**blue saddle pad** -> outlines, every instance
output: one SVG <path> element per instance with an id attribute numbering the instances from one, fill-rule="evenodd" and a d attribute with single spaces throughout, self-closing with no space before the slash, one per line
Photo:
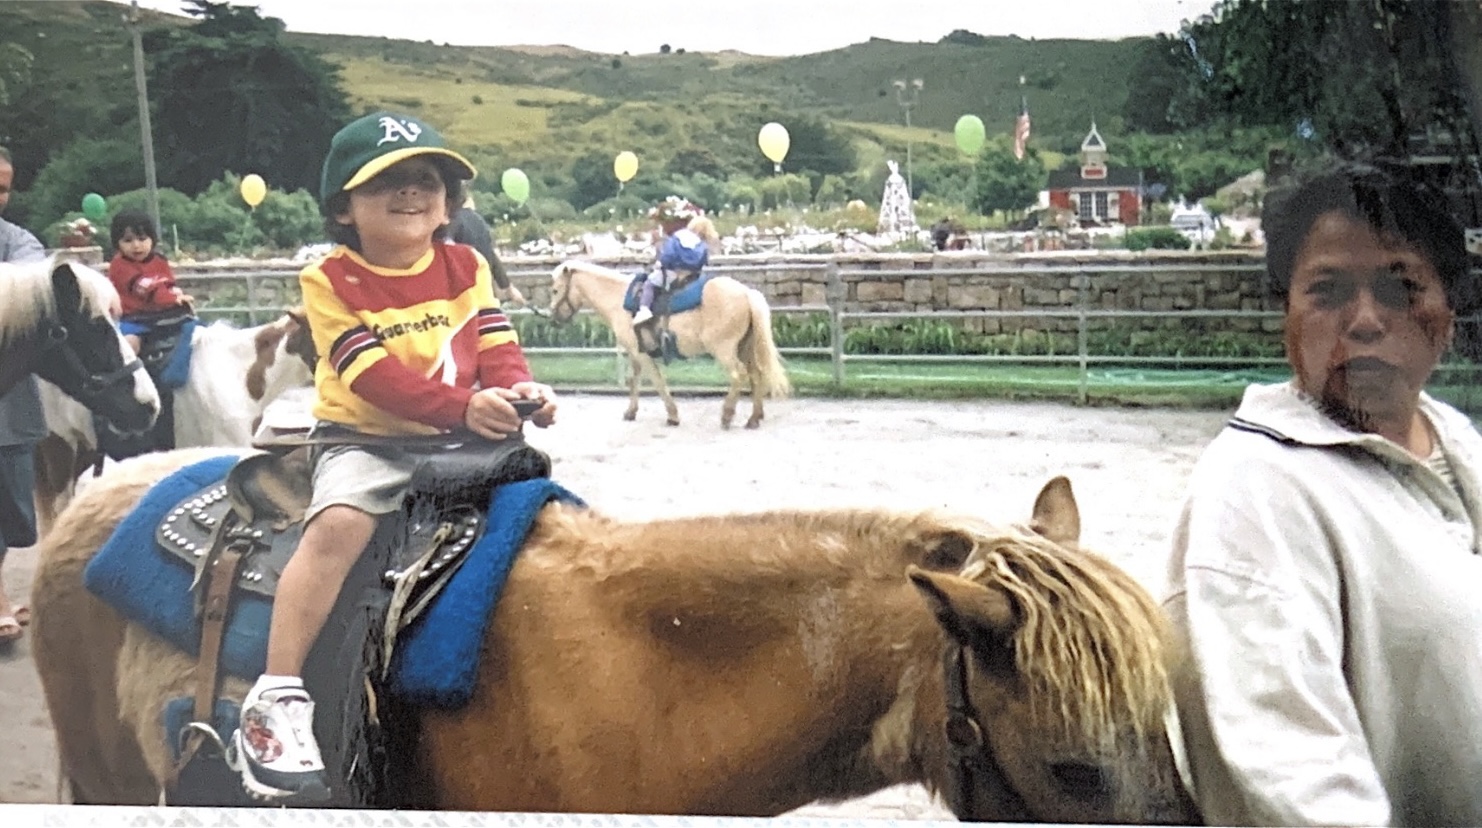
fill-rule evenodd
<path id="1" fill-rule="evenodd" d="M 545 477 L 500 486 L 491 497 L 487 530 L 433 604 L 405 631 L 392 663 L 392 689 L 414 702 L 448 708 L 460 707 L 471 697 L 485 630 L 510 567 L 541 507 L 553 499 L 584 506 L 582 500 Z M 235 455 L 205 460 L 179 470 L 155 485 L 117 528 L 84 570 L 84 586 L 133 622 L 141 624 L 187 654 L 198 655 L 201 626 L 195 616 L 191 591 L 192 568 L 157 546 L 155 528 L 173 506 L 201 489 L 220 482 L 237 459 Z M 222 641 L 221 666 L 226 672 L 252 681 L 263 672 L 272 602 L 263 596 L 238 590 L 234 597 Z"/>
<path id="2" fill-rule="evenodd" d="M 176 347 L 160 372 L 158 379 L 160 384 L 169 389 L 178 389 L 185 386 L 189 378 L 189 368 L 193 352 L 193 335 L 198 323 L 196 319 L 188 319 L 182 325 Z"/>
<path id="3" fill-rule="evenodd" d="M 700 306 L 704 287 L 714 274 L 702 273 L 699 277 L 670 295 L 669 313 L 673 314 L 692 310 Z M 643 281 L 648 276 L 644 272 L 633 279 L 625 296 L 624 309 L 631 314 L 636 313 L 639 307 L 639 297 Z"/>
<path id="4" fill-rule="evenodd" d="M 545 477 L 502 485 L 492 493 L 485 532 L 444 589 L 424 613 L 401 634 L 401 640 L 393 654 L 390 674 L 392 691 L 416 704 L 456 710 L 472 698 L 485 632 L 511 566 L 541 508 L 553 500 L 584 506 L 583 500 Z"/>

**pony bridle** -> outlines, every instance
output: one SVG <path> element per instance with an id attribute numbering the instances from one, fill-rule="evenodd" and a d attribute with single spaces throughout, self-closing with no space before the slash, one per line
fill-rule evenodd
<path id="1" fill-rule="evenodd" d="M 949 647 L 944 657 L 944 688 L 947 714 L 944 727 L 949 757 L 949 782 L 945 795 L 949 808 L 960 820 L 973 821 L 985 820 L 1030 822 L 1034 820 L 1021 798 L 1010 785 L 999 764 L 968 693 L 968 662 L 970 657 L 966 647 L 959 645 Z M 978 791 L 987 791 L 984 801 L 979 801 Z"/>
<path id="2" fill-rule="evenodd" d="M 38 357 L 54 352 L 75 373 L 84 377 L 83 386 L 77 392 L 79 400 L 91 408 L 90 402 L 109 389 L 132 379 L 134 372 L 143 368 L 142 361 L 136 357 L 115 370 L 102 373 L 93 372 L 82 361 L 72 344 L 68 328 L 59 322 L 49 321 L 46 326 L 38 352 Z"/>
<path id="3" fill-rule="evenodd" d="M 558 301 L 551 303 L 550 318 L 557 324 L 562 324 L 575 318 L 578 309 L 570 299 L 572 287 L 570 275 L 567 271 L 565 287 L 561 292 Z M 563 317 L 559 311 L 564 307 L 568 314 Z"/>

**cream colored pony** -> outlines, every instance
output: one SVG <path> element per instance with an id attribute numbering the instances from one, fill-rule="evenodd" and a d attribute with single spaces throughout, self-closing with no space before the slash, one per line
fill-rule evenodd
<path id="1" fill-rule="evenodd" d="M 916 781 L 940 793 L 965 821 L 1188 822 L 1198 817 L 1181 786 L 1163 722 L 1170 705 L 1167 662 L 1175 647 L 1158 608 L 1133 579 L 1104 559 L 1078 548 L 1079 514 L 1067 480 L 1057 477 L 1037 497 L 1032 527 L 997 527 L 954 515 L 867 510 L 793 511 L 628 523 L 566 504 L 545 506 L 517 559 L 485 636 L 473 699 L 462 710 L 419 712 L 420 737 L 407 756 L 427 807 L 478 811 L 776 815 L 817 800 L 841 800 Z M 191 694 L 193 659 L 123 618 L 84 589 L 81 570 L 150 485 L 210 452 L 187 450 L 125 460 L 81 492 L 42 545 L 34 592 L 34 651 L 64 770 L 79 803 L 154 803 L 171 768 L 159 716 L 164 700 Z M 247 686 L 234 678 L 223 691 L 240 700 Z"/>
<path id="2" fill-rule="evenodd" d="M 721 427 L 730 428 L 741 391 L 749 387 L 754 407 L 745 427 L 757 428 L 764 417 L 763 398 L 787 396 L 792 391 L 772 335 L 770 309 L 760 292 L 728 277 L 721 276 L 710 279 L 704 288 L 700 307 L 668 317 L 668 329 L 676 336 L 678 352 L 686 358 L 709 352 L 726 372 L 729 382 L 721 414 Z M 551 315 L 556 322 L 568 322 L 581 308 L 590 308 L 613 330 L 616 341 L 630 357 L 629 404 L 623 419 L 632 420 L 637 416 L 640 377 L 647 373 L 665 406 L 668 425 L 679 425 L 678 410 L 658 363 L 640 348 L 629 313 L 624 309 L 624 299 L 632 276 L 589 262 L 573 260 L 558 265 L 553 272 Z"/>

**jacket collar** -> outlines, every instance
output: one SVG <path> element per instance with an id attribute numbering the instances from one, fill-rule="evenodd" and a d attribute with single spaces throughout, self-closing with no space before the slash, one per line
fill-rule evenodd
<path id="1" fill-rule="evenodd" d="M 1340 425 L 1322 412 L 1314 399 L 1297 388 L 1294 379 L 1283 383 L 1251 385 L 1246 389 L 1241 404 L 1228 424 L 1231 428 L 1261 434 L 1284 443 L 1313 446 L 1350 446 L 1362 449 L 1386 459 L 1415 463 L 1421 462 L 1401 446 L 1380 435 L 1355 431 Z M 1431 424 L 1444 450 L 1451 456 L 1467 453 L 1458 445 L 1456 431 L 1458 427 L 1471 428 L 1466 418 L 1422 391 L 1418 408 Z"/>

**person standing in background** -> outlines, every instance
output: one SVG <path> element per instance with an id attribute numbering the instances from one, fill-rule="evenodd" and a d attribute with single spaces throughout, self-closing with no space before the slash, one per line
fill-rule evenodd
<path id="1" fill-rule="evenodd" d="M 481 254 L 488 263 L 501 298 L 516 306 L 523 306 L 527 303 L 520 291 L 511 284 L 506 270 L 494 250 L 490 226 L 476 210 L 471 192 L 464 200 L 462 205 L 451 217 L 447 237 L 449 241 L 469 245 Z"/>
<path id="2" fill-rule="evenodd" d="M 0 398 L 0 644 L 13 642 L 20 638 L 30 616 L 28 608 L 11 604 L 3 577 L 4 559 L 9 548 L 32 546 L 36 541 L 34 498 L 34 447 L 47 433 L 35 377 L 27 376 Z M 14 176 L 12 157 L 7 149 L 0 147 L 0 262 L 25 262 L 42 260 L 46 250 L 33 234 L 3 218 L 3 213 L 9 202 Z"/>
<path id="3" fill-rule="evenodd" d="M 1167 612 L 1189 647 L 1173 681 L 1194 796 L 1210 825 L 1482 825 L 1482 662 L 1477 641 L 1482 619 L 1482 438 L 1468 416 L 1423 391 L 1453 341 L 1457 321 L 1482 309 L 1458 222 L 1448 213 L 1446 197 L 1403 174 L 1346 163 L 1268 193 L 1262 212 L 1268 281 L 1283 303 L 1286 353 L 1294 375 L 1288 382 L 1250 385 L 1236 414 L 1198 460 L 1174 535 Z"/>

